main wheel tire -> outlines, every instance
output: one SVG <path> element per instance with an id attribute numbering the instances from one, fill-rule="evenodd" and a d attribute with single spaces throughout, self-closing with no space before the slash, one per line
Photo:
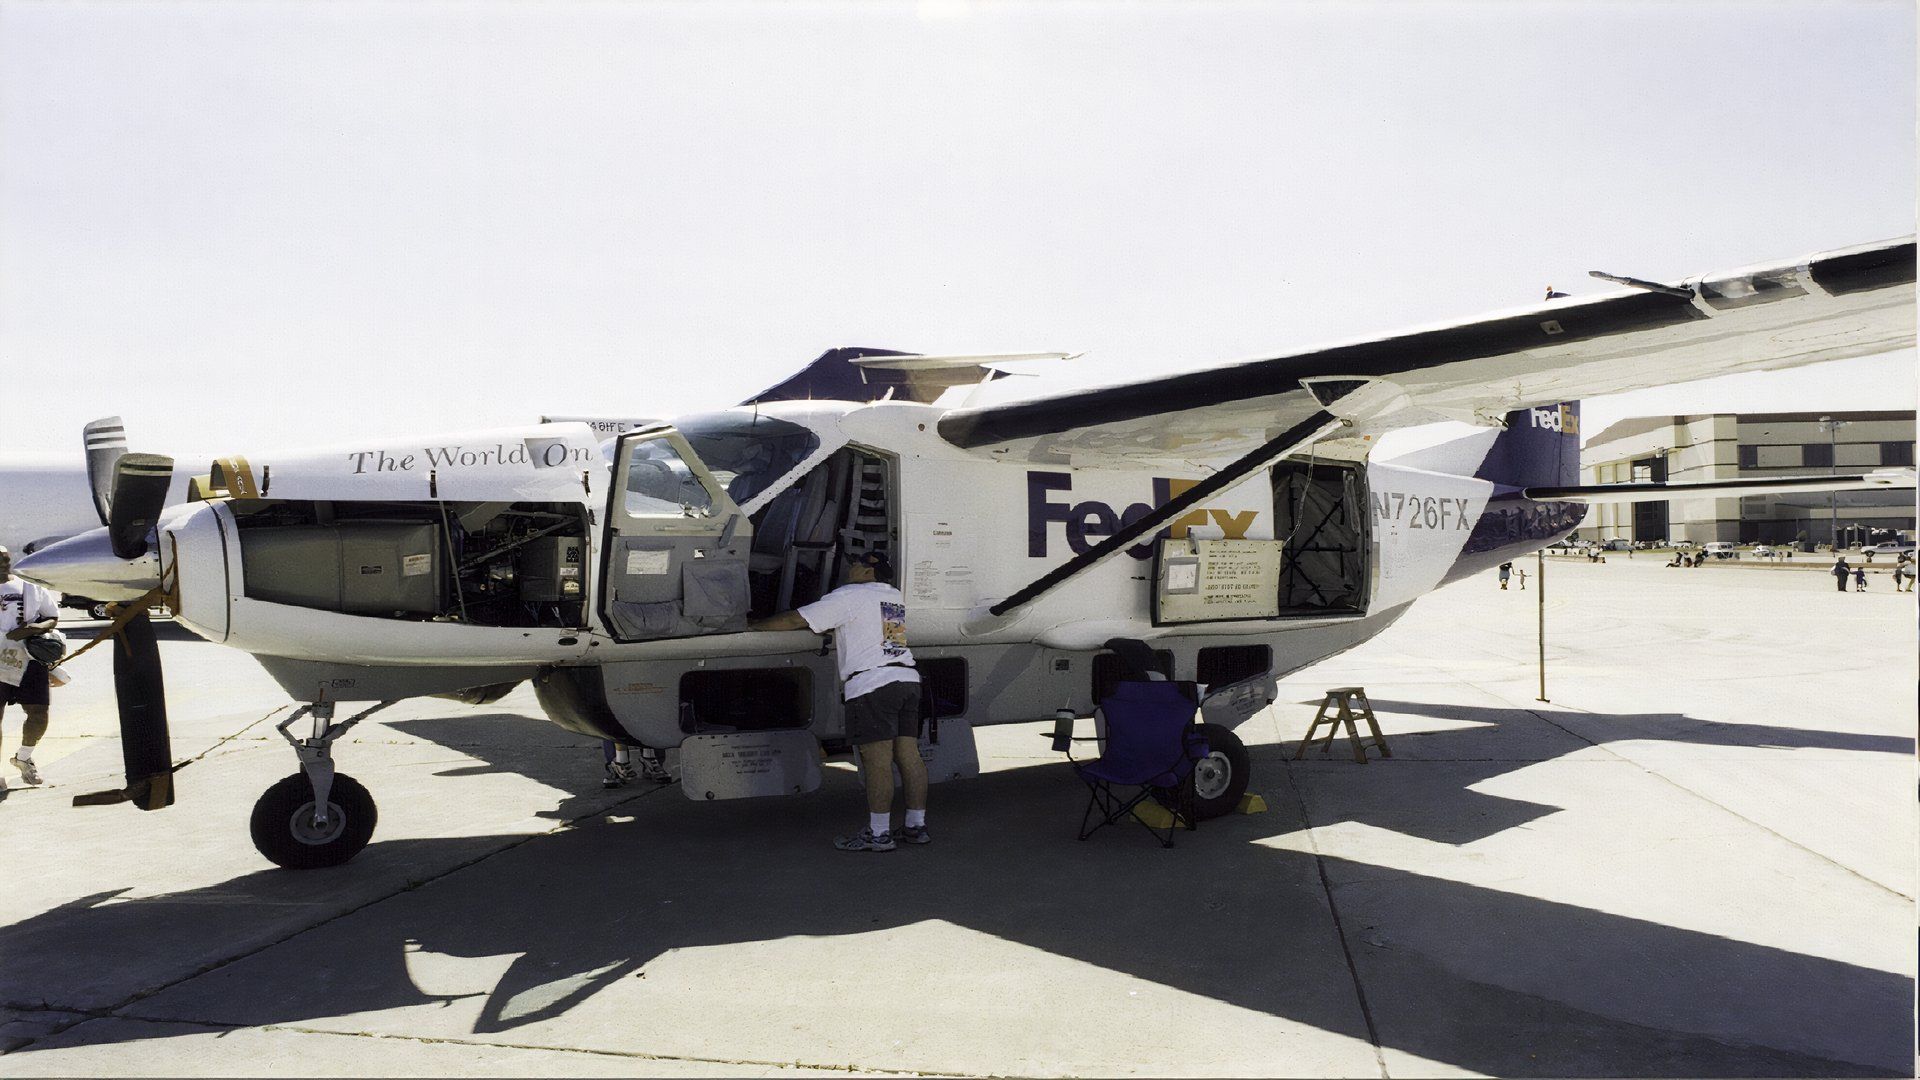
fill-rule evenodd
<path id="1" fill-rule="evenodd" d="M 1194 774 L 1195 816 L 1201 821 L 1223 816 L 1236 810 L 1248 786 L 1250 775 L 1250 759 L 1244 744 L 1230 729 L 1214 724 L 1200 724 L 1196 730 L 1208 741 L 1210 754 L 1195 765 Z"/>
<path id="2" fill-rule="evenodd" d="M 312 824 L 314 797 L 309 779 L 301 771 L 274 784 L 258 799 L 251 814 L 250 831 L 255 848 L 270 861 L 287 869 L 312 869 L 343 864 L 355 856 L 368 842 L 378 821 L 374 799 L 363 786 L 347 774 L 335 773 L 328 800 L 328 825 L 317 831 Z"/>

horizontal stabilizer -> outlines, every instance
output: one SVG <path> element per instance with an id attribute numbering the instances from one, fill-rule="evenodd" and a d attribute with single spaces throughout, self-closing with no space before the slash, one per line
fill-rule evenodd
<path id="1" fill-rule="evenodd" d="M 1732 498 L 1744 496 L 1803 492 L 1914 489 L 1917 475 L 1910 469 L 1889 469 L 1863 474 L 1837 474 L 1791 477 L 1766 477 L 1698 483 L 1669 483 L 1647 482 L 1524 488 L 1523 495 L 1532 501 L 1594 504 L 1708 498 Z"/>
<path id="2" fill-rule="evenodd" d="M 905 371 L 924 371 L 954 369 L 972 369 L 1000 363 L 1064 360 L 1073 359 L 1079 354 L 1059 352 L 1032 352 L 1026 353 L 950 355 L 946 356 L 912 355 L 878 355 L 853 358 L 850 362 L 862 368 L 881 368 Z"/>
<path id="3" fill-rule="evenodd" d="M 830 350 L 784 381 L 739 403 L 744 405 L 790 400 L 816 400 L 866 402 L 890 401 L 932 403 L 950 387 L 976 385 L 1002 377 L 1006 373 L 986 366 L 982 360 L 1004 361 L 1010 357 L 937 357 L 879 349 L 857 347 Z"/>

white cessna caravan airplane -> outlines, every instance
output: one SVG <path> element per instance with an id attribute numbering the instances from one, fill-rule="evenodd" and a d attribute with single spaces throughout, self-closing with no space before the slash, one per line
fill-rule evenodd
<path id="1" fill-rule="evenodd" d="M 1664 284 L 1616 278 L 1626 288 L 1399 334 L 1006 404 L 946 406 L 995 373 L 981 359 L 839 349 L 746 404 L 598 440 L 584 423 L 366 442 L 297 454 L 216 459 L 182 506 L 165 507 L 172 460 L 142 453 L 95 461 L 105 526 L 19 560 L 18 573 L 60 590 L 119 600 L 159 594 L 195 634 L 252 653 L 302 706 L 281 728 L 303 766 L 263 795 L 252 816 L 255 845 L 283 867 L 327 866 L 352 858 L 373 832 L 374 803 L 363 787 L 333 769 L 331 743 L 357 720 L 400 698 L 439 694 L 479 703 L 531 678 L 546 714 L 565 729 L 635 745 L 678 771 L 685 794 L 697 800 L 804 792 L 819 784 L 821 753 L 845 744 L 833 657 L 808 633 L 747 631 L 748 618 L 804 603 L 838 585 L 845 551 L 886 550 L 898 568 L 930 705 L 927 750 L 936 779 L 975 773 L 972 728 L 1089 712 L 1118 674 L 1102 644 L 1120 636 L 1148 641 L 1169 674 L 1205 684 L 1211 758 L 1196 771 L 1201 816 L 1229 810 L 1247 786 L 1247 755 L 1230 729 L 1270 701 L 1275 679 L 1373 637 L 1429 590 L 1565 538 L 1593 500 L 1728 495 L 1800 488 L 1912 486 L 1912 473 L 1688 485 L 1577 486 L 1578 397 L 1897 350 L 1914 343 L 1915 243 L 1909 238 Z M 114 640 L 128 786 L 101 799 L 158 809 L 174 798 L 163 694 L 151 627 L 130 615 Z M 1383 432 L 1443 420 L 1470 421 L 1485 430 L 1387 464 L 1368 459 Z M 365 706 L 338 721 L 339 703 Z"/>

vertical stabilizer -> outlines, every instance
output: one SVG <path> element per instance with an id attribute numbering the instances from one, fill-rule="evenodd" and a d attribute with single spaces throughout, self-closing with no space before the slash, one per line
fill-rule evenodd
<path id="1" fill-rule="evenodd" d="M 1476 478 L 1511 487 L 1549 487 L 1578 485 L 1580 467 L 1580 440 L 1579 405 L 1578 401 L 1516 410 L 1507 414 L 1505 429 L 1495 438 L 1475 474 Z"/>

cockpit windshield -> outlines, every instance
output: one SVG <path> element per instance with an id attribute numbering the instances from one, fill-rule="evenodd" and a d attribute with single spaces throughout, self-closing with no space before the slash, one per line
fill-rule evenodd
<path id="1" fill-rule="evenodd" d="M 745 504 L 795 468 L 821 446 L 819 438 L 805 427 L 783 420 L 737 412 L 718 412 L 678 418 L 673 423 L 736 505 Z"/>

